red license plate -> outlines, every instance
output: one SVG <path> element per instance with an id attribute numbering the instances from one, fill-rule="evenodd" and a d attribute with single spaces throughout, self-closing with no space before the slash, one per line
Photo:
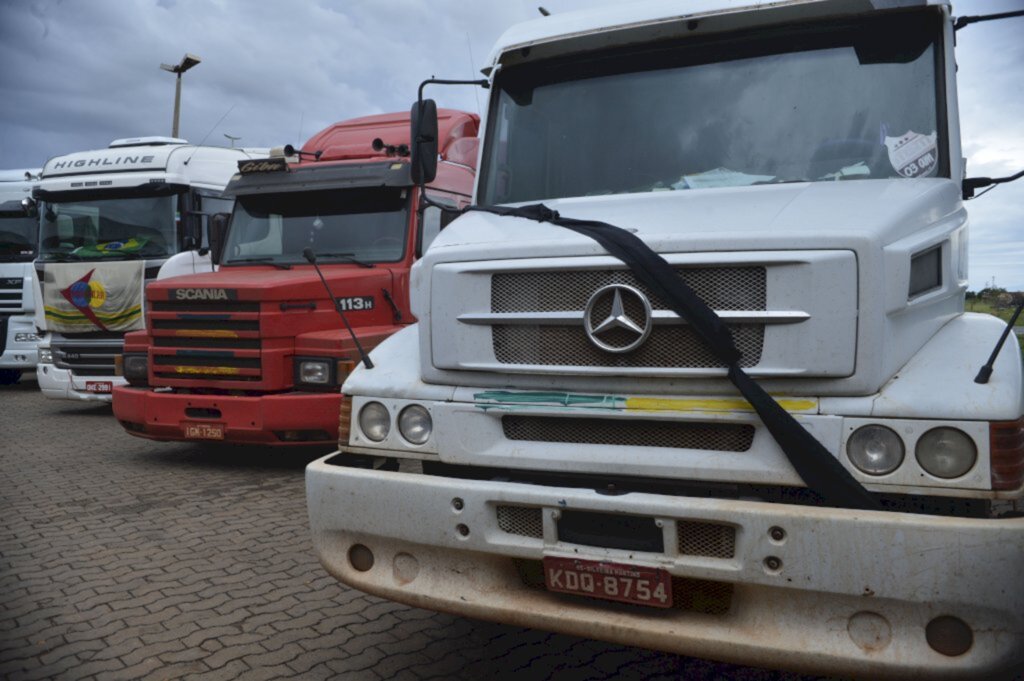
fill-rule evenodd
<path id="1" fill-rule="evenodd" d="M 194 423 L 183 423 L 182 426 L 183 433 L 186 438 L 193 439 L 224 440 L 224 426 L 220 424 Z"/>
<path id="2" fill-rule="evenodd" d="M 673 604 L 670 573 L 663 569 L 581 559 L 549 557 L 542 558 L 547 590 L 661 608 L 670 608 Z"/>
<path id="3" fill-rule="evenodd" d="M 112 392 L 112 382 L 106 381 L 86 381 L 85 386 L 86 392 L 92 393 L 111 394 Z"/>

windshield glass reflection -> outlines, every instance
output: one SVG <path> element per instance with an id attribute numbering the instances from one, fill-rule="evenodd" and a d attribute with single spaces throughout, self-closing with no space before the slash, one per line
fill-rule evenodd
<path id="1" fill-rule="evenodd" d="M 239 196 L 236 202 L 223 259 L 224 264 L 241 264 L 247 261 L 270 261 L 284 263 L 304 263 L 303 250 L 310 247 L 322 261 L 333 257 L 369 263 L 400 261 L 404 255 L 408 220 L 406 190 L 395 188 L 360 188 L 348 190 L 331 190 Z"/>
<path id="2" fill-rule="evenodd" d="M 933 176 L 944 171 L 943 142 L 938 113 L 936 61 L 938 24 L 930 14 L 905 12 L 858 23 L 759 32 L 728 41 L 682 42 L 636 50 L 625 50 L 509 67 L 497 76 L 495 106 L 481 180 L 481 204 L 509 203 L 552 198 L 634 192 L 666 191 L 785 182 Z"/>

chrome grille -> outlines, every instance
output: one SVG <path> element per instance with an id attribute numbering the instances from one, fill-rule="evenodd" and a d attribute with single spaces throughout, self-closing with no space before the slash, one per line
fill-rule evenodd
<path id="1" fill-rule="evenodd" d="M 693 521 L 678 521 L 676 524 L 677 548 L 680 555 L 709 557 L 726 559 L 733 558 L 735 554 L 735 527 L 730 525 Z"/>
<path id="2" fill-rule="evenodd" d="M 609 284 L 625 284 L 639 289 L 649 298 L 653 309 L 668 309 L 667 305 L 627 270 L 580 270 L 574 271 L 497 273 L 491 279 L 491 312 L 526 312 L 583 310 L 594 291 Z M 678 268 L 677 273 L 712 309 L 733 311 L 766 310 L 766 275 L 764 266 L 710 268 L 706 267 Z"/>
<path id="3" fill-rule="evenodd" d="M 542 510 L 538 508 L 515 506 L 501 505 L 496 508 L 498 525 L 501 530 L 510 534 L 538 539 L 543 537 Z"/>
<path id="4" fill-rule="evenodd" d="M 504 364 L 591 366 L 629 368 L 640 367 L 690 368 L 711 368 L 725 366 L 712 355 L 690 326 L 672 326 L 656 327 L 646 342 L 633 352 L 622 354 L 609 353 L 596 347 L 587 337 L 582 326 L 526 325 L 497 324 L 492 326 L 492 343 L 496 359 Z M 737 348 L 741 353 L 740 367 L 751 367 L 760 363 L 765 327 L 760 324 L 735 324 L 729 326 Z M 604 340 L 614 344 L 616 340 L 609 335 Z"/>
<path id="5" fill-rule="evenodd" d="M 57 368 L 70 370 L 73 376 L 115 376 L 115 358 L 123 353 L 123 340 L 119 338 L 109 339 L 100 339 L 91 340 L 79 339 L 71 340 L 67 339 L 60 342 L 52 344 L 54 363 Z"/>
<path id="6" fill-rule="evenodd" d="M 498 322 L 492 325 L 492 347 L 498 363 L 546 366 L 588 366 L 618 368 L 715 368 L 723 366 L 688 325 L 656 325 L 649 338 L 633 352 L 618 354 L 599 349 L 587 337 L 582 324 L 523 323 L 507 324 Z M 629 270 L 578 270 L 574 271 L 496 273 L 491 280 L 491 313 L 521 313 L 583 312 L 593 292 L 610 284 L 627 284 L 642 291 L 656 312 L 670 308 Z M 712 309 L 725 312 L 762 312 L 766 310 L 766 269 L 761 266 L 743 267 L 680 267 L 675 271 Z M 740 367 L 752 367 L 760 363 L 764 337 L 764 326 L 761 322 L 728 324 L 741 355 Z M 601 339 L 611 345 L 626 345 L 635 338 L 623 330 L 624 338 L 617 339 L 613 330 Z"/>
<path id="7" fill-rule="evenodd" d="M 557 417 L 544 417 L 508 415 L 501 418 L 505 438 L 521 441 L 655 447 L 738 452 L 750 450 L 755 430 L 750 424 L 727 424 L 700 422 L 670 422 L 666 421 Z"/>
<path id="8" fill-rule="evenodd" d="M 23 278 L 0 278 L 0 313 L 10 313 L 21 312 L 23 309 Z"/>

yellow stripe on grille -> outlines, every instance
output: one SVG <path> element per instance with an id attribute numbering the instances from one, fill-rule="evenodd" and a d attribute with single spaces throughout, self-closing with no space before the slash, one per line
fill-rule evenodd
<path id="1" fill-rule="evenodd" d="M 175 336 L 212 338 L 239 338 L 237 332 L 225 329 L 209 330 L 198 330 L 183 329 L 175 331 Z"/>
<path id="2" fill-rule="evenodd" d="M 173 370 L 177 373 L 203 375 L 207 374 L 226 375 L 236 375 L 240 373 L 239 369 L 235 367 L 213 367 L 191 366 L 175 366 Z"/>

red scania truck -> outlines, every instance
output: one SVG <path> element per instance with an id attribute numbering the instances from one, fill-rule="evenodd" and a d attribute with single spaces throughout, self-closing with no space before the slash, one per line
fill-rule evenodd
<path id="1" fill-rule="evenodd" d="M 218 220 L 226 231 L 213 248 L 220 271 L 162 280 L 147 287 L 146 330 L 127 335 L 121 369 L 129 385 L 114 389 L 114 415 L 130 434 L 157 440 L 204 440 L 271 445 L 313 445 L 334 442 L 338 438 L 340 387 L 360 355 L 337 310 L 341 310 L 366 350 L 415 320 L 409 306 L 409 269 L 453 214 L 423 203 L 410 175 L 408 113 L 365 116 L 335 124 L 316 134 L 297 152 L 289 148 L 269 160 L 241 164 L 224 194 L 235 199 L 233 213 Z M 438 134 L 441 152 L 437 177 L 425 190 L 432 203 L 460 208 L 471 198 L 477 156 L 479 116 L 454 110 L 441 110 Z M 312 250 L 325 280 L 302 254 Z"/>

